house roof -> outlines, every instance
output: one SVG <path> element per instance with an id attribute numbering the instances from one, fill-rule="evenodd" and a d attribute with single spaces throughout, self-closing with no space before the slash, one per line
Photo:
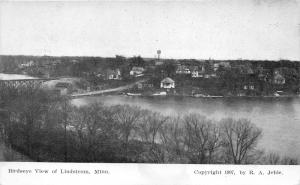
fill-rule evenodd
<path id="1" fill-rule="evenodd" d="M 165 78 L 160 82 L 165 83 L 174 83 L 175 81 L 168 77 L 166 78 Z"/>
<path id="2" fill-rule="evenodd" d="M 119 73 L 121 71 L 118 69 L 113 69 L 115 70 L 111 69 L 107 69 L 106 72 L 108 75 L 111 74 L 113 74 L 114 75 Z"/>
<path id="3" fill-rule="evenodd" d="M 129 72 L 132 73 L 138 73 L 142 74 L 144 72 L 144 68 L 142 67 L 133 67 L 131 71 Z"/>

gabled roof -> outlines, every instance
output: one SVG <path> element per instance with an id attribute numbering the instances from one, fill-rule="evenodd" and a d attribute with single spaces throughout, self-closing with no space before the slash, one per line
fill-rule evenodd
<path id="1" fill-rule="evenodd" d="M 175 81 L 168 77 L 166 78 L 165 78 L 160 82 L 165 83 L 175 83 Z"/>

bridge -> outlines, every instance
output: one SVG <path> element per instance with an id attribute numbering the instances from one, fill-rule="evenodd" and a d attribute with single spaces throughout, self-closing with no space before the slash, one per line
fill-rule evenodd
<path id="1" fill-rule="evenodd" d="M 5 80 L 0 80 L 0 87 L 10 87 L 14 88 L 23 87 L 36 87 L 43 83 L 43 82 L 51 80 L 53 80 L 56 78 L 34 78 L 30 79 L 21 79 Z"/>

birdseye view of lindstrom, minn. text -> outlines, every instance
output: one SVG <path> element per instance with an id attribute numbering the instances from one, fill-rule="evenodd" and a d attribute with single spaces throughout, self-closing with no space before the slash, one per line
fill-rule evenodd
<path id="1" fill-rule="evenodd" d="M 134 163 L 193 164 L 248 164 L 271 165 L 298 165 L 300 160 L 300 34 L 299 1 L 248 0 L 244 1 L 213 1 L 167 2 L 87 2 L 83 4 L 79 2 L 52 2 L 34 3 L 0 2 L 0 161 L 55 162 Z"/>

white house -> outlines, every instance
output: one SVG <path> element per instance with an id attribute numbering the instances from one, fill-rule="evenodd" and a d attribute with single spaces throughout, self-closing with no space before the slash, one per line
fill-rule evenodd
<path id="1" fill-rule="evenodd" d="M 144 74 L 142 73 L 146 70 L 142 67 L 133 67 L 131 71 L 130 70 L 130 75 L 133 76 L 138 77 L 139 76 L 143 76 Z"/>
<path id="2" fill-rule="evenodd" d="M 170 89 L 175 88 L 175 81 L 168 77 L 166 78 L 164 78 L 161 82 L 160 86 L 161 88 Z"/>
<path id="3" fill-rule="evenodd" d="M 35 65 L 35 62 L 31 60 L 32 61 L 28 61 L 30 62 L 20 64 L 20 68 L 31 67 Z"/>

